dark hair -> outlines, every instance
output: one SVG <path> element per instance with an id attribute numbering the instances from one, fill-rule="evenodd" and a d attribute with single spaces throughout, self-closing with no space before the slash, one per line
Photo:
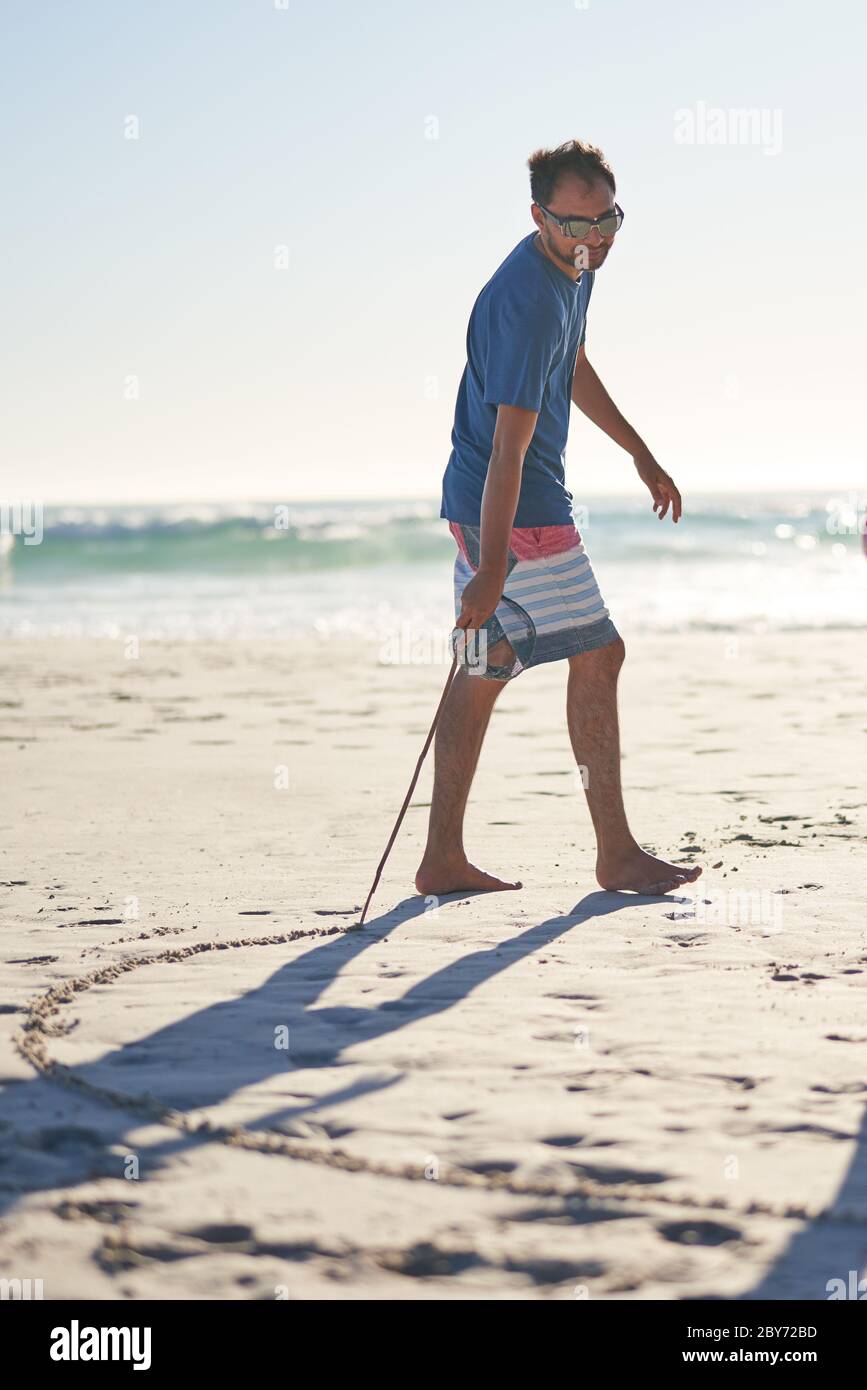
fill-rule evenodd
<path id="1" fill-rule="evenodd" d="M 534 152 L 527 161 L 530 172 L 531 195 L 534 201 L 547 205 L 554 195 L 558 180 L 565 174 L 573 174 L 589 184 L 601 179 L 608 183 L 612 193 L 616 192 L 615 178 L 610 166 L 601 150 L 593 145 L 577 140 L 569 140 L 553 150 L 540 149 Z"/>

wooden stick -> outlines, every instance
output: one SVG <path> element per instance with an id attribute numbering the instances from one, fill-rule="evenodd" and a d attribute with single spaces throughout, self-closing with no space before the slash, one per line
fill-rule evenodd
<path id="1" fill-rule="evenodd" d="M 363 925 L 368 908 L 379 881 L 386 861 L 397 835 L 419 777 L 422 765 L 434 735 L 440 715 L 448 693 L 457 664 L 458 657 L 456 649 L 451 666 L 433 721 L 417 762 L 413 776 L 395 824 L 379 864 L 371 887 L 364 905 L 358 925 Z"/>

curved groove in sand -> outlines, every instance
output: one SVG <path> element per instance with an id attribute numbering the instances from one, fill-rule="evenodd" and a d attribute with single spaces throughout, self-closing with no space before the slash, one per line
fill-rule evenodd
<path id="1" fill-rule="evenodd" d="M 51 1020 L 77 995 L 99 984 L 110 984 L 120 976 L 150 964 L 180 961 L 205 952 L 287 944 L 305 938 L 334 936 L 364 929 L 357 926 L 335 926 L 299 930 L 262 937 L 198 942 L 184 947 L 172 947 L 148 956 L 130 956 L 54 986 L 32 998 L 26 1006 L 26 1021 L 14 1040 L 18 1052 L 39 1074 L 93 1098 L 182 1132 L 240 1148 L 318 1164 L 339 1170 L 412 1181 L 428 1181 L 424 1166 L 368 1159 L 275 1135 L 265 1136 L 238 1126 L 217 1126 L 167 1107 L 149 1094 L 135 1095 L 92 1084 L 49 1055 L 46 1039 L 58 1030 Z M 685 1193 L 650 1193 L 641 1184 L 611 1184 L 583 1177 L 566 1182 L 521 1180 L 504 1173 L 478 1173 L 455 1167 L 441 1167 L 436 1182 L 449 1187 L 482 1189 L 519 1196 L 561 1199 L 586 1198 L 653 1206 L 671 1206 L 703 1211 L 720 1211 L 739 1216 L 765 1215 L 796 1221 L 823 1221 L 867 1226 L 867 1212 L 769 1203 L 736 1204 L 723 1198 L 699 1199 Z"/>

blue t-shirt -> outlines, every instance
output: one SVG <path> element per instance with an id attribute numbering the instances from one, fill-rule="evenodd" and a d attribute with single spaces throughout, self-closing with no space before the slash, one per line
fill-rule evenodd
<path id="1" fill-rule="evenodd" d="M 523 528 L 572 522 L 572 494 L 566 489 L 564 459 L 570 415 L 572 379 L 578 348 L 584 341 L 586 313 L 595 273 L 585 270 L 577 282 L 560 270 L 534 244 L 535 231 L 520 241 L 483 288 L 474 305 L 467 330 L 467 362 L 458 391 L 450 456 L 443 480 L 441 517 L 460 523 L 479 525 L 482 495 L 492 448 L 498 405 L 507 404 L 538 412 L 537 424 L 525 457 L 514 526 Z"/>

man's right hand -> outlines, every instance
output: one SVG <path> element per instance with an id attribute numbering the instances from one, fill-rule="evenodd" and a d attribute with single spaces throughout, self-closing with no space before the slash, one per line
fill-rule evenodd
<path id="1" fill-rule="evenodd" d="M 455 624 L 456 628 L 476 630 L 482 627 L 489 617 L 493 614 L 501 599 L 505 579 L 504 575 L 479 569 L 463 589 L 461 613 Z"/>

